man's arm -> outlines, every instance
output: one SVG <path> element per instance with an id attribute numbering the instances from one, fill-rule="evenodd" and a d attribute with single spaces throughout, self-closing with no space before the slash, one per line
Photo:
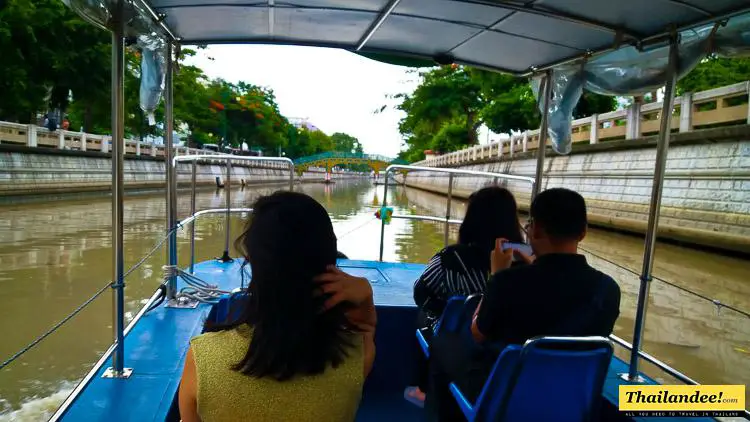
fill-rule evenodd
<path id="1" fill-rule="evenodd" d="M 512 265 L 513 250 L 509 248 L 503 251 L 503 244 L 508 241 L 506 239 L 496 239 L 495 247 L 490 256 L 490 265 L 492 274 L 487 283 L 487 288 L 486 293 L 480 302 L 472 318 L 471 331 L 473 339 L 478 343 L 483 343 L 492 332 L 496 331 L 495 327 L 498 322 L 498 317 L 496 307 L 501 306 L 500 302 L 503 298 L 503 294 L 502 290 L 503 286 L 502 275 L 503 270 L 507 270 Z M 487 305 L 483 304 L 487 298 Z"/>

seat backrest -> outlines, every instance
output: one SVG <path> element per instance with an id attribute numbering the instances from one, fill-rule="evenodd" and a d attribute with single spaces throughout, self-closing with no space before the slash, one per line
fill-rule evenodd
<path id="1" fill-rule="evenodd" d="M 448 332 L 454 332 L 459 329 L 462 321 L 465 298 L 465 296 L 453 296 L 448 300 L 441 316 L 435 326 L 434 332 L 436 336 L 440 331 L 444 330 Z"/>
<path id="2" fill-rule="evenodd" d="M 604 337 L 541 337 L 529 340 L 520 351 L 518 346 L 509 346 L 500 355 L 478 401 L 478 421 L 510 421 L 553 420 L 561 422 L 573 422 L 590 421 L 597 414 L 602 389 L 613 351 L 612 344 Z"/>
<path id="3" fill-rule="evenodd" d="M 465 299 L 463 313 L 464 311 L 464 319 L 470 323 L 474 313 L 476 310 L 482 298 L 482 294 L 472 294 Z"/>
<path id="4" fill-rule="evenodd" d="M 469 347 L 476 350 L 479 346 L 475 344 L 471 330 L 473 316 L 482 298 L 482 294 L 474 294 L 469 296 L 465 299 L 462 311 L 461 319 L 458 323 L 456 330 L 465 344 Z"/>

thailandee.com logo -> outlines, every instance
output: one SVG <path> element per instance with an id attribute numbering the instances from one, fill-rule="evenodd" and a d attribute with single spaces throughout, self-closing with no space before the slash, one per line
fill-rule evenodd
<path id="1" fill-rule="evenodd" d="M 619 390 L 619 410 L 632 417 L 644 416 L 661 417 L 691 416 L 696 417 L 729 417 L 740 416 L 745 408 L 745 385 L 699 385 L 695 386 L 681 385 L 620 385 Z"/>

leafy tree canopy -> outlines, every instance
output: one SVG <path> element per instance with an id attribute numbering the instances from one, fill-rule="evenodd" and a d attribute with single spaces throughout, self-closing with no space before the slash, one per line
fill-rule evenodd
<path id="1" fill-rule="evenodd" d="M 111 62 L 111 38 L 109 34 L 83 21 L 58 0 L 5 0 L 0 12 L 0 90 L 0 120 L 28 123 L 37 122 L 38 116 L 57 110 L 69 118 L 71 130 L 110 134 Z M 205 143 L 218 143 L 238 147 L 245 143 L 252 149 L 275 155 L 281 150 L 289 156 L 294 157 L 342 148 L 354 149 L 361 152 L 363 148 L 355 138 L 341 133 L 329 137 L 325 133 L 297 129 L 280 112 L 273 90 L 244 82 L 232 83 L 219 79 L 211 79 L 198 67 L 186 64 L 186 60 L 195 55 L 197 50 L 183 48 L 176 59 L 178 65 L 174 80 L 174 104 L 175 126 L 187 132 L 189 145 L 197 147 Z M 125 93 L 125 134 L 132 138 L 163 135 L 164 106 L 162 101 L 155 113 L 157 126 L 149 126 L 139 104 L 140 53 L 135 45 L 126 48 Z"/>
<path id="2" fill-rule="evenodd" d="M 412 161 L 422 159 L 424 150 L 430 149 L 442 152 L 452 151 L 478 143 L 477 132 L 482 123 L 494 132 L 505 133 L 539 126 L 539 113 L 527 79 L 473 68 L 452 65 L 435 68 L 421 73 L 422 81 L 413 93 L 393 96 L 401 101 L 397 108 L 407 114 L 398 125 L 407 149 L 399 156 Z M 616 99 L 592 94 L 585 94 L 575 114 L 612 111 L 616 106 Z"/>
<path id="3" fill-rule="evenodd" d="M 677 91 L 679 95 L 685 92 L 698 92 L 745 81 L 750 80 L 750 58 L 725 58 L 709 57 L 701 62 L 688 74 L 677 83 Z"/>

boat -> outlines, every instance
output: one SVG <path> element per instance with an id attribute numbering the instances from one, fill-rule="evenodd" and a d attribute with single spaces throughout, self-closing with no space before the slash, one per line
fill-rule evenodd
<path id="1" fill-rule="evenodd" d="M 542 113 L 541 146 L 551 142 L 556 151 L 564 153 L 565 109 L 571 109 L 584 87 L 608 93 L 627 92 L 633 88 L 666 86 L 663 116 L 672 114 L 676 79 L 704 56 L 693 48 L 709 42 L 713 48 L 747 48 L 737 30 L 746 31 L 750 6 L 746 0 L 703 1 L 671 0 L 618 2 L 549 0 L 537 3 L 506 0 L 382 0 L 345 2 L 318 0 L 218 3 L 199 0 L 65 0 L 77 13 L 113 33 L 112 249 L 113 253 L 114 342 L 53 415 L 53 421 L 179 421 L 176 396 L 190 337 L 200 334 L 205 318 L 227 318 L 233 295 L 220 292 L 242 291 L 241 261 L 230 256 L 228 222 L 233 214 L 253 211 L 230 207 L 231 178 L 226 178 L 226 208 L 196 211 L 193 185 L 191 216 L 179 222 L 176 216 L 176 164 L 204 160 L 223 160 L 228 167 L 241 160 L 281 162 L 290 170 L 290 189 L 294 189 L 294 164 L 289 158 L 200 155 L 175 157 L 167 147 L 167 256 L 165 282 L 126 326 L 124 311 L 123 222 L 123 51 L 125 38 L 135 35 L 162 41 L 166 60 L 165 86 L 166 146 L 173 146 L 173 53 L 180 45 L 230 43 L 288 44 L 340 48 L 386 62 L 415 65 L 457 64 L 534 77 Z M 404 349 L 415 340 L 415 328 L 403 321 L 413 321 L 416 311 L 409 287 L 425 268 L 423 264 L 383 262 L 383 235 L 387 225 L 381 221 L 380 259 L 372 261 L 340 259 L 337 265 L 351 274 L 367 277 L 373 284 L 378 314 L 377 356 L 374 368 L 366 382 L 357 421 L 406 421 L 420 418 L 421 410 L 402 399 L 412 361 Z M 662 119 L 651 197 L 649 221 L 632 344 L 612 335 L 609 340 L 631 352 L 629 361 L 611 357 L 601 393 L 602 415 L 590 415 L 593 420 L 640 420 L 635 416 L 618 411 L 618 390 L 622 385 L 658 385 L 657 380 L 644 374 L 640 365 L 645 361 L 685 384 L 699 383 L 642 350 L 643 338 L 665 166 L 670 135 L 669 119 Z M 191 258 L 188 268 L 178 268 L 176 231 L 204 215 L 218 213 L 228 219 L 224 255 L 216 260 L 195 262 L 194 230 L 191 234 Z M 396 172 L 423 171 L 450 178 L 465 175 L 503 179 L 528 184 L 534 195 L 542 189 L 546 148 L 538 148 L 536 178 L 458 169 L 394 165 L 387 167 L 384 180 Z M 396 217 L 444 222 L 447 236 L 449 225 L 461 222 L 434 216 L 392 215 Z M 179 292 L 187 286 L 201 293 L 198 301 Z M 559 379 L 560 390 L 571 380 Z M 384 184 L 384 208 L 389 184 Z M 450 215 L 450 191 L 445 215 Z M 565 416 L 566 406 L 556 409 Z M 689 420 L 712 420 L 700 416 Z"/>

